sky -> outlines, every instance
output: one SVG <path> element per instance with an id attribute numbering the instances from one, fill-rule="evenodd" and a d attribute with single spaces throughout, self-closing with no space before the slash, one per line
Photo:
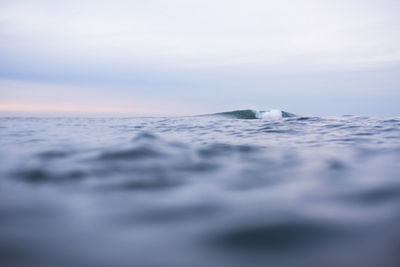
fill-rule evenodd
<path id="1" fill-rule="evenodd" d="M 96 114 L 165 115 L 187 115 L 249 108 L 263 110 L 275 108 L 298 114 L 317 115 L 343 115 L 400 116 L 400 12 L 400 1 L 396 0 L 154 0 L 109 0 L 72 0 L 64 1 L 42 0 L 0 0 L 0 114 L 58 114 L 65 113 Z"/>

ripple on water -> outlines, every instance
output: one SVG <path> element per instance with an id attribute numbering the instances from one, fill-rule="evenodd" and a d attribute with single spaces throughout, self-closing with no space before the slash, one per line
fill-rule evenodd
<path id="1" fill-rule="evenodd" d="M 268 223 L 257 225 L 240 226 L 236 228 L 225 230 L 215 236 L 212 240 L 215 245 L 225 248 L 249 250 L 255 252 L 272 252 L 294 250 L 312 249 L 315 246 L 321 245 L 321 243 L 338 238 L 346 233 L 340 227 L 324 222 L 291 219 L 290 220 L 274 223 Z"/>

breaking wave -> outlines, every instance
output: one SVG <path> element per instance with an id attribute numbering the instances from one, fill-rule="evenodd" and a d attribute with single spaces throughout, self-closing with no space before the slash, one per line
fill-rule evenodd
<path id="1" fill-rule="evenodd" d="M 297 115 L 288 112 L 279 110 L 277 109 L 273 109 L 265 111 L 260 111 L 248 109 L 244 110 L 238 110 L 226 112 L 216 113 L 211 115 L 213 115 L 224 116 L 233 118 L 242 119 L 263 119 L 276 120 L 289 117 L 294 117 Z"/>

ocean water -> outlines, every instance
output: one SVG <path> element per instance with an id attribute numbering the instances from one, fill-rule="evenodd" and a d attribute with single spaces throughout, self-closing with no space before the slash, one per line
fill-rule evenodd
<path id="1" fill-rule="evenodd" d="M 366 267 L 371 266 L 400 267 L 400 117 L 388 118 L 349 116 L 327 117 L 305 117 L 281 111 L 260 112 L 246 110 L 191 117 L 105 118 L 76 118 L 0 117 L 0 266 L 36 267 L 105 266 L 124 267 L 169 266 L 173 267 L 278 266 L 337 266 Z"/>

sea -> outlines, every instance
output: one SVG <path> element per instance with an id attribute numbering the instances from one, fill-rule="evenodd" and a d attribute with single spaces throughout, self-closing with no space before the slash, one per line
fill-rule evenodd
<path id="1" fill-rule="evenodd" d="M 252 267 L 396 267 L 400 266 L 400 117 L 331 116 L 303 116 L 280 110 L 259 111 L 251 110 L 239 110 L 198 116 L 164 117 L 0 117 L 0 266 L 9 267 Z"/>

